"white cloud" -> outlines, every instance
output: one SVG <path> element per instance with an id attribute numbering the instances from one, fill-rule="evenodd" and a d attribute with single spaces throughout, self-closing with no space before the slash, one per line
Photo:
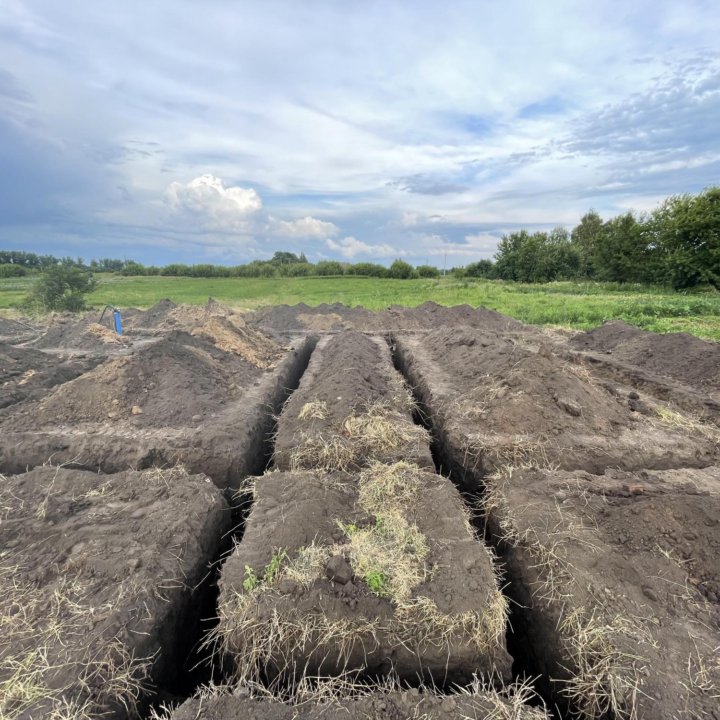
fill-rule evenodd
<path id="1" fill-rule="evenodd" d="M 277 219 L 273 217 L 268 217 L 268 232 L 273 236 L 293 238 L 309 238 L 322 239 L 335 235 L 339 232 L 339 228 L 332 222 L 324 221 L 307 215 L 306 217 L 289 221 Z"/>
<path id="2" fill-rule="evenodd" d="M 326 239 L 325 244 L 327 248 L 340 254 L 343 258 L 350 259 L 354 258 L 359 255 L 370 256 L 374 258 L 383 258 L 398 257 L 406 253 L 387 244 L 368 244 L 351 236 L 349 236 L 337 241 L 330 239 Z"/>
<path id="3" fill-rule="evenodd" d="M 166 190 L 166 201 L 175 212 L 192 214 L 198 217 L 202 224 L 210 228 L 231 230 L 235 229 L 248 230 L 248 219 L 262 209 L 262 200 L 254 188 L 226 187 L 222 180 L 212 175 L 207 174 L 198 177 L 186 184 L 173 181 Z"/>

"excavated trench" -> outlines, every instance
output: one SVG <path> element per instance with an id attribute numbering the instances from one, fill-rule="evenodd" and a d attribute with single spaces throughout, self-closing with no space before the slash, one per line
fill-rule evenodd
<path id="1" fill-rule="evenodd" d="M 527 600 L 531 595 L 530 589 L 524 587 L 521 578 L 512 577 L 511 564 L 506 562 L 508 549 L 493 542 L 480 509 L 485 490 L 483 478 L 449 442 L 443 427 L 442 416 L 430 404 L 418 381 L 409 370 L 409 364 L 396 344 L 393 335 L 389 334 L 386 339 L 390 348 L 395 369 L 402 375 L 411 391 L 416 405 L 414 420 L 429 432 L 431 440 L 431 452 L 437 473 L 449 479 L 456 485 L 470 513 L 478 537 L 491 546 L 494 550 L 501 576 L 505 581 L 501 589 L 509 601 L 510 613 L 506 637 L 508 651 L 513 659 L 513 676 L 517 681 L 529 680 L 551 716 L 559 720 L 569 716 L 570 711 L 567 706 L 561 705 L 551 691 L 552 681 L 540 671 L 533 660 L 534 653 L 527 639 L 528 618 L 525 611 Z"/>
<path id="2" fill-rule="evenodd" d="M 176 628 L 186 638 L 176 653 L 175 660 L 164 677 L 154 678 L 154 693 L 142 716 L 148 718 L 163 705 L 178 704 L 191 697 L 198 688 L 211 682 L 220 685 L 228 676 L 228 667 L 216 649 L 205 641 L 218 622 L 219 580 L 224 562 L 232 551 L 235 543 L 242 539 L 246 520 L 251 509 L 251 501 L 236 489 L 246 477 L 262 474 L 269 466 L 272 460 L 274 439 L 277 416 L 287 399 L 297 388 L 307 368 L 318 339 L 312 336 L 297 346 L 296 355 L 288 366 L 282 381 L 267 400 L 263 414 L 263 422 L 254 425 L 255 441 L 251 446 L 254 451 L 246 458 L 243 466 L 248 472 L 242 477 L 230 477 L 224 493 L 231 512 L 231 528 L 220 540 L 219 549 L 214 557 L 208 559 L 208 572 L 196 593 L 196 600 L 184 617 L 177 619 Z"/>

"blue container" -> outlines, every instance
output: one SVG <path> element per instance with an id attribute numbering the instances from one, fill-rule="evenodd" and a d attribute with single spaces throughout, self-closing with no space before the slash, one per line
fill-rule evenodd
<path id="1" fill-rule="evenodd" d="M 114 310 L 113 313 L 114 324 L 115 330 L 118 335 L 123 335 L 123 330 L 121 314 L 119 310 Z"/>

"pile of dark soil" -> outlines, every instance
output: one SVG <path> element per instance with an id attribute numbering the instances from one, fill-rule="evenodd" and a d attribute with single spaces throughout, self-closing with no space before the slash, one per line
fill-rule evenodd
<path id="1" fill-rule="evenodd" d="M 585 717 L 632 717 L 641 720 L 673 720 L 678 717 L 709 718 L 717 711 L 717 694 L 720 683 L 720 607 L 718 600 L 720 533 L 720 468 L 633 472 L 609 471 L 604 475 L 519 469 L 489 482 L 486 515 L 491 536 L 499 546 L 512 583 L 509 592 L 524 618 L 515 624 L 516 634 L 524 634 L 527 649 L 534 655 L 534 666 L 547 678 L 556 678 L 554 690 Z"/>
<path id="2" fill-rule="evenodd" d="M 706 391 L 720 391 L 720 343 L 705 341 L 685 333 L 657 334 L 637 328 L 620 321 L 611 321 L 589 332 L 577 335 L 570 342 L 571 347 L 579 350 L 610 354 L 614 360 L 639 366 L 644 369 Z"/>
<path id="3" fill-rule="evenodd" d="M 38 402 L 18 407 L 1 422 L 17 430 L 53 428 L 62 425 L 76 426 L 86 423 L 124 422 L 136 427 L 190 427 L 218 412 L 225 404 L 235 401 L 262 374 L 261 370 L 235 354 L 222 351 L 206 340 L 176 331 L 132 354 L 111 360 L 69 383 L 64 384 Z"/>
<path id="4" fill-rule="evenodd" d="M 426 679 L 439 685 L 470 682 L 476 673 L 490 679 L 508 679 L 511 660 L 505 649 L 506 602 L 499 589 L 490 552 L 475 539 L 460 495 L 449 480 L 404 462 L 394 465 L 373 465 L 362 475 L 272 472 L 255 480 L 253 506 L 243 538 L 222 570 L 218 633 L 224 650 L 236 665 L 236 679 L 240 682 L 263 677 L 291 680 L 301 675 L 338 676 L 355 671 L 372 675 L 394 672 L 408 680 Z"/>
<path id="5" fill-rule="evenodd" d="M 718 455 L 718 439 L 709 428 L 696 427 L 685 417 L 656 408 L 650 398 L 641 399 L 637 393 L 619 397 L 611 386 L 597 382 L 584 368 L 563 361 L 547 346 L 540 345 L 539 352 L 525 343 L 524 339 L 467 327 L 439 329 L 424 336 L 396 336 L 398 358 L 411 383 L 442 424 L 438 429 L 454 454 L 483 475 L 505 465 L 520 465 L 530 462 L 541 465 L 601 472 L 607 467 L 638 468 L 665 468 L 709 465 Z"/>
<path id="6" fill-rule="evenodd" d="M 193 624 L 188 611 L 197 600 L 196 589 L 218 551 L 219 539 L 230 525 L 230 515 L 223 497 L 208 478 L 177 469 L 168 471 L 126 472 L 111 476 L 47 466 L 22 475 L 0 477 L 0 545 L 3 549 L 0 564 L 0 626 L 4 632 L 0 650 L 0 716 L 9 718 L 90 717 L 129 718 L 154 682 L 163 680 L 177 670 L 189 648 L 182 646 Z"/>
<path id="7" fill-rule="evenodd" d="M 337 332 L 348 329 L 373 333 L 381 333 L 389 331 L 424 331 L 432 328 L 463 325 L 489 329 L 514 331 L 529 330 L 527 326 L 509 317 L 484 307 L 474 308 L 468 305 L 447 307 L 428 301 L 417 307 L 392 306 L 379 312 L 372 312 L 361 307 L 350 307 L 339 304 L 322 304 L 316 307 L 310 307 L 302 303 L 294 306 L 283 305 L 264 308 L 246 315 L 248 323 L 272 333 L 279 337 L 289 337 L 299 333 L 316 332 Z"/>
<path id="8" fill-rule="evenodd" d="M 320 341 L 298 390 L 291 397 L 278 421 L 274 459 L 276 466 L 282 469 L 304 469 L 345 470 L 356 469 L 371 461 L 390 462 L 401 459 L 410 459 L 426 467 L 433 466 L 427 434 L 413 422 L 411 395 L 393 366 L 388 344 L 378 337 L 370 337 L 354 331 L 346 331 Z"/>
<path id="9" fill-rule="evenodd" d="M 305 340 L 286 353 L 275 369 L 263 371 L 236 354 L 220 350 L 212 342 L 177 331 L 149 345 L 134 349 L 128 356 L 116 358 L 49 392 L 45 398 L 19 403 L 0 412 L 0 472 L 17 472 L 49 461 L 112 473 L 130 468 L 165 467 L 183 463 L 188 469 L 208 474 L 220 486 L 237 486 L 246 475 L 262 471 L 266 461 L 266 442 L 272 427 L 272 416 L 287 396 L 288 388 L 295 387 L 313 349 L 314 339 Z"/>
<path id="10" fill-rule="evenodd" d="M 0 409 L 28 400 L 42 398 L 51 388 L 74 379 L 98 364 L 99 358 L 76 357 L 67 359 L 61 356 L 47 354 L 41 351 L 0 343 Z"/>
<path id="11" fill-rule="evenodd" d="M 371 718 L 385 718 L 389 720 L 441 720 L 471 718 L 475 720 L 496 720 L 500 718 L 511 718 L 515 720 L 547 720 L 549 717 L 544 710 L 524 706 L 517 695 L 507 698 L 488 689 L 477 688 L 466 694 L 440 695 L 414 690 L 383 692 L 368 692 L 360 697 L 349 699 L 324 699 L 317 703 L 307 702 L 296 705 L 285 705 L 277 701 L 236 697 L 232 695 L 219 695 L 201 699 L 189 700 L 171 714 L 169 720 L 298 720 L 321 720 L 340 717 L 349 720 L 367 720 Z"/>

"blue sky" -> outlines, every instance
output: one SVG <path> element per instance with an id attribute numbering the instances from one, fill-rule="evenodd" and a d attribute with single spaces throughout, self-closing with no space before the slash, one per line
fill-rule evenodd
<path id="1" fill-rule="evenodd" d="M 518 228 L 572 227 L 591 206 L 607 217 L 629 209 L 649 211 L 667 194 L 698 191 L 720 179 L 720 3 L 707 1 L 541 2 L 288 0 L 156 0 L 148 1 L 0 0 L 0 247 L 86 257 L 130 257 L 147 263 L 188 262 L 237 263 L 270 256 L 276 249 L 304 252 L 309 258 L 388 262 L 399 256 L 416 263 L 459 265 L 492 255 L 501 233 Z"/>

